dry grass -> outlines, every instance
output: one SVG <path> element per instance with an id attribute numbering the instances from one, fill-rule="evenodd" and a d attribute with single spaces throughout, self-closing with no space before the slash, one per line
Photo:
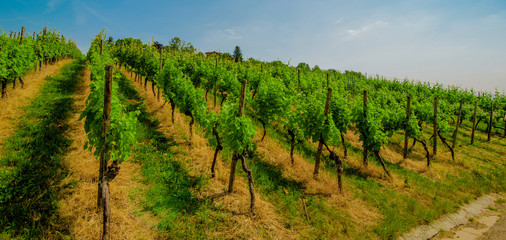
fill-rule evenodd
<path id="1" fill-rule="evenodd" d="M 382 216 L 377 209 L 365 202 L 352 196 L 352 194 L 347 189 L 346 180 L 346 176 L 343 174 L 343 193 L 339 194 L 338 182 L 336 178 L 326 171 L 320 171 L 318 181 L 313 178 L 314 165 L 310 163 L 294 151 L 294 164 L 292 167 L 290 156 L 290 152 L 284 148 L 274 140 L 267 135 L 262 142 L 258 142 L 257 149 L 263 160 L 282 169 L 283 177 L 292 180 L 303 183 L 306 195 L 320 195 L 330 204 L 346 212 L 358 226 L 364 228 L 375 225 Z M 261 139 L 263 132 L 258 129 L 254 140 L 258 141 Z"/>
<path id="2" fill-rule="evenodd" d="M 99 239 L 101 235 L 101 229 L 102 215 L 97 212 L 96 201 L 97 196 L 98 160 L 87 150 L 82 149 L 87 140 L 87 136 L 84 130 L 84 120 L 78 121 L 80 113 L 85 107 L 85 101 L 90 92 L 89 86 L 90 80 L 90 71 L 85 69 L 83 79 L 79 83 L 74 97 L 75 101 L 73 116 L 69 121 L 70 128 L 67 133 L 72 142 L 65 159 L 66 166 L 73 174 L 64 181 L 69 182 L 77 182 L 76 186 L 63 194 L 64 198 L 60 202 L 59 214 L 66 229 L 69 229 L 73 239 Z M 137 217 L 134 213 L 138 204 L 130 200 L 129 194 L 131 190 L 141 187 L 139 182 L 134 180 L 139 174 L 140 166 L 129 162 L 123 162 L 118 176 L 110 183 L 112 212 L 111 231 L 112 239 L 155 239 L 158 233 L 151 228 L 158 220 L 146 215 Z"/>
<path id="3" fill-rule="evenodd" d="M 16 128 L 16 123 L 18 120 L 25 112 L 22 107 L 28 104 L 38 92 L 40 88 L 43 84 L 47 76 L 57 76 L 61 68 L 72 61 L 72 59 L 68 59 L 60 61 L 52 65 L 47 65 L 47 67 L 43 67 L 42 71 L 33 71 L 22 78 L 25 84 L 23 89 L 18 82 L 16 88 L 12 89 L 10 84 L 7 92 L 7 96 L 0 100 L 2 107 L 2 114 L 0 114 L 0 153 L 1 151 L 4 140 L 13 133 Z"/>
<path id="4" fill-rule="evenodd" d="M 237 225 L 232 229 L 224 229 L 225 232 L 216 232 L 215 236 L 226 236 L 232 238 L 244 238 L 244 236 L 249 239 L 299 239 L 300 237 L 294 232 L 283 227 L 283 217 L 277 213 L 275 208 L 271 203 L 267 201 L 256 191 L 256 201 L 255 218 L 248 215 L 250 198 L 247 183 L 241 177 L 236 177 L 233 194 L 225 194 L 228 188 L 229 166 L 224 165 L 220 156 L 216 165 L 216 177 L 210 180 L 200 197 L 213 199 L 214 204 L 222 207 L 225 211 L 229 213 L 229 218 Z M 210 171 L 214 150 L 209 145 L 207 140 L 203 136 L 201 129 L 194 126 L 193 138 L 189 147 L 188 140 L 190 135 L 189 128 L 190 119 L 176 110 L 175 113 L 175 124 L 171 123 L 171 108 L 169 103 L 164 105 L 164 100 L 158 101 L 151 91 L 151 86 L 148 82 L 147 90 L 138 82 L 134 82 L 129 73 L 123 72 L 126 77 L 130 79 L 141 95 L 145 100 L 147 107 L 147 111 L 152 114 L 156 115 L 160 123 L 159 130 L 167 136 L 172 137 L 180 144 L 172 149 L 178 161 L 182 163 L 188 169 L 190 174 L 194 176 L 206 175 L 210 177 Z M 243 171 L 239 169 L 236 171 Z"/>

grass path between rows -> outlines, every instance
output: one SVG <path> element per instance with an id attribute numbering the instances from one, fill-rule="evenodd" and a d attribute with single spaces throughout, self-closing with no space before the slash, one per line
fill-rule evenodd
<path id="1" fill-rule="evenodd" d="M 79 78 L 78 74 L 84 64 L 82 60 L 76 60 L 64 66 L 58 75 L 53 77 L 47 77 L 43 85 L 28 105 L 23 108 L 24 114 L 20 117 L 13 134 L 6 139 L 0 161 L 0 238 L 19 237 L 29 239 L 48 239 L 59 238 L 67 233 L 67 229 L 61 223 L 61 219 L 57 212 L 60 194 L 62 190 L 72 186 L 62 181 L 69 173 L 65 168 L 63 162 L 63 156 L 71 140 L 64 135 L 68 127 L 66 122 L 73 104 L 72 96 Z M 65 62 L 60 62 L 61 66 Z"/>
<path id="2" fill-rule="evenodd" d="M 294 231 L 286 228 L 284 216 L 278 213 L 273 204 L 257 192 L 256 211 L 256 216 L 249 217 L 249 195 L 247 183 L 244 178 L 237 177 L 233 194 L 226 194 L 230 169 L 228 165 L 229 161 L 218 161 L 216 167 L 216 177 L 209 179 L 211 163 L 214 150 L 209 145 L 199 129 L 194 132 L 192 145 L 188 147 L 189 128 L 188 121 L 184 115 L 175 110 L 175 125 L 171 123 L 171 112 L 169 104 L 164 104 L 164 99 L 159 101 L 153 96 L 150 85 L 146 91 L 141 83 L 133 81 L 129 73 L 123 72 L 133 84 L 145 103 L 147 112 L 155 117 L 158 123 L 157 130 L 172 141 L 170 150 L 174 159 L 182 164 L 194 178 L 204 178 L 206 182 L 205 186 L 198 193 L 198 197 L 205 206 L 192 216 L 187 216 L 188 222 L 187 227 L 177 226 L 172 228 L 181 228 L 180 236 L 194 236 L 198 238 L 212 238 L 221 239 L 225 238 L 244 239 L 300 239 L 301 237 Z M 193 228 L 205 227 L 200 235 L 196 235 Z"/>
<path id="3" fill-rule="evenodd" d="M 1 154 L 4 140 L 13 133 L 17 126 L 16 124 L 21 116 L 25 113 L 23 106 L 27 105 L 39 91 L 40 87 L 45 83 L 46 77 L 51 76 L 51 77 L 56 75 L 60 72 L 61 68 L 71 62 L 71 59 L 64 59 L 52 65 L 44 66 L 41 71 L 32 71 L 23 77 L 24 87 L 22 88 L 19 82 L 14 90 L 9 86 L 6 97 L 0 99 L 0 102 L 2 110 L 0 116 L 0 152 Z"/>
<path id="4" fill-rule="evenodd" d="M 83 72 L 82 79 L 78 82 L 71 115 L 67 122 L 69 127 L 65 134 L 72 140 L 65 157 L 65 165 L 72 174 L 64 182 L 72 183 L 74 187 L 63 193 L 64 197 L 60 202 L 61 207 L 59 212 L 73 239 L 100 239 L 102 216 L 96 207 L 99 162 L 89 150 L 83 148 L 87 138 L 84 128 L 84 119 L 79 122 L 79 117 L 86 105 L 86 99 L 90 93 L 90 72 L 87 67 Z M 123 162 L 118 176 L 110 183 L 112 212 L 111 231 L 112 239 L 154 239 L 157 233 L 147 221 L 136 217 L 134 213 L 138 204 L 132 201 L 129 195 L 134 189 L 141 187 L 139 182 L 134 180 L 139 177 L 140 164 L 129 162 Z"/>

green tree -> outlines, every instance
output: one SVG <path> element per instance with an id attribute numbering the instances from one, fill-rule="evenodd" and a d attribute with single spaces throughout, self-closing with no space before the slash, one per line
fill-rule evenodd
<path id="1" fill-rule="evenodd" d="M 228 60 L 233 60 L 233 57 L 229 54 L 231 53 L 224 53 L 221 55 L 221 59 Z"/>
<path id="2" fill-rule="evenodd" d="M 241 50 L 239 46 L 236 46 L 233 53 L 233 57 L 236 63 L 237 62 L 242 62 L 243 58 L 242 59 L 242 54 Z"/>

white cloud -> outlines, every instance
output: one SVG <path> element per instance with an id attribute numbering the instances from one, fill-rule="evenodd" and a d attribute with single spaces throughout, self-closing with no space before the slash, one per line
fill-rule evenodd
<path id="1" fill-rule="evenodd" d="M 105 24 L 110 24 L 111 21 L 94 9 L 90 7 L 83 2 L 78 0 L 77 2 L 76 0 L 74 7 L 76 14 L 75 21 L 76 25 L 86 25 L 87 23 L 87 17 L 85 17 L 89 14 L 91 15 L 102 22 L 107 23 Z"/>
<path id="2" fill-rule="evenodd" d="M 388 22 L 387 22 L 379 20 L 375 22 L 374 23 L 363 26 L 359 28 L 354 29 L 350 29 L 346 30 L 344 34 L 345 36 L 345 40 L 351 40 L 359 37 L 364 35 L 374 29 L 387 26 L 388 24 Z"/>
<path id="3" fill-rule="evenodd" d="M 223 31 L 228 39 L 235 40 L 242 39 L 243 37 L 237 34 L 236 30 L 234 29 L 232 29 L 228 28 Z"/>
<path id="4" fill-rule="evenodd" d="M 46 5 L 47 7 L 45 11 L 45 13 L 48 13 L 53 11 L 60 5 L 62 5 L 60 4 L 66 1 L 64 0 L 49 0 Z"/>
<path id="5" fill-rule="evenodd" d="M 243 35 L 239 33 L 241 28 L 242 27 L 230 27 L 232 28 L 219 29 L 215 29 L 210 31 L 206 34 L 206 38 L 208 38 L 216 40 L 221 42 L 224 41 L 228 41 L 232 40 L 233 41 L 241 39 L 245 38 L 244 37 Z"/>

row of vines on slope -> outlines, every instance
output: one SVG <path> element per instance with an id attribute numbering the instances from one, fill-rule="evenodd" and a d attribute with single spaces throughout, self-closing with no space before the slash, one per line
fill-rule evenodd
<path id="1" fill-rule="evenodd" d="M 248 79 L 246 99 L 246 115 L 258 120 L 264 128 L 263 139 L 266 133 L 266 126 L 271 125 L 276 129 L 283 129 L 292 146 L 291 153 L 297 142 L 313 141 L 318 143 L 314 177 L 318 178 L 318 170 L 323 147 L 329 151 L 330 157 L 336 164 L 339 177 L 342 173 L 342 160 L 332 147 L 344 146 L 343 158 L 347 156 L 346 144 L 343 135 L 352 128 L 359 134 L 362 142 L 364 166 L 368 164 L 367 158 L 371 153 L 382 165 L 386 173 L 390 175 L 379 151 L 386 146 L 395 132 L 404 131 L 406 135 L 405 143 L 412 137 L 413 143 L 420 142 L 426 151 L 427 166 L 430 166 L 430 155 L 428 143 L 432 138 L 433 147 L 432 158 L 437 154 L 437 139 L 441 140 L 452 153 L 453 158 L 455 144 L 450 144 L 448 138 L 457 139 L 457 130 L 452 131 L 450 124 L 460 125 L 464 119 L 478 118 L 472 125 L 473 131 L 480 121 L 486 122 L 489 133 L 506 113 L 506 98 L 500 94 L 477 96 L 473 92 L 451 87 L 446 89 L 441 86 L 407 81 L 389 81 L 378 77 L 368 78 L 359 73 L 351 72 L 341 73 L 331 70 L 325 72 L 317 69 L 309 70 L 303 66 L 295 70 L 279 62 L 264 63 L 251 59 L 240 64 L 229 61 L 206 57 L 202 54 L 174 51 L 159 44 L 144 44 L 138 39 L 127 38 L 116 41 L 112 51 L 119 65 L 125 66 L 140 79 L 144 78 L 144 86 L 152 81 L 153 94 L 157 94 L 154 89 L 157 84 L 162 94 L 172 107 L 191 118 L 190 130 L 195 121 L 204 128 L 212 146 L 216 148 L 214 162 L 217 154 L 228 140 L 223 124 L 229 124 L 225 118 L 230 115 L 231 104 L 238 101 L 241 85 L 239 80 Z M 214 93 L 214 105 L 218 101 L 216 95 L 221 97 L 222 111 L 215 113 L 205 110 L 209 92 Z M 248 146 L 252 141 L 231 141 L 232 146 Z M 432 126 L 434 130 L 432 136 L 423 131 L 424 126 Z M 475 102 L 478 106 L 478 112 L 474 115 L 469 106 Z M 235 138 L 244 140 L 245 131 L 236 128 L 236 133 L 243 134 L 242 137 L 231 135 Z M 164 67 L 159 74 L 157 70 L 162 62 Z M 407 146 L 404 151 L 405 156 L 409 153 Z M 415 103 L 408 107 L 408 101 Z M 466 103 L 462 108 L 460 102 Z"/>
<path id="2" fill-rule="evenodd" d="M 7 84 L 12 83 L 14 88 L 17 80 L 24 86 L 22 76 L 28 71 L 37 67 L 42 68 L 42 64 L 52 63 L 60 59 L 68 57 L 77 58 L 82 54 L 72 40 L 67 41 L 64 36 L 61 36 L 57 33 L 46 27 L 36 36 L 25 36 L 25 29 L 23 26 L 19 37 L 8 36 L 4 31 L 0 32 L 0 73 L 1 93 L 2 99 L 6 94 Z"/>
<path id="3" fill-rule="evenodd" d="M 132 152 L 132 146 L 137 142 L 135 134 L 137 123 L 137 117 L 140 111 L 135 111 L 127 112 L 118 94 L 118 83 L 112 80 L 120 75 L 117 73 L 113 74 L 113 61 L 110 54 L 108 46 L 104 41 L 105 35 L 102 31 L 94 39 L 87 54 L 87 58 L 90 63 L 91 81 L 90 86 L 91 92 L 86 101 L 86 107 L 81 114 L 80 119 L 85 118 L 85 130 L 88 136 L 88 140 L 84 147 L 94 152 L 95 157 L 100 159 L 97 207 L 103 209 L 103 222 L 102 239 L 108 239 L 110 224 L 109 182 L 113 180 L 117 175 L 119 171 L 119 163 L 127 159 Z"/>

